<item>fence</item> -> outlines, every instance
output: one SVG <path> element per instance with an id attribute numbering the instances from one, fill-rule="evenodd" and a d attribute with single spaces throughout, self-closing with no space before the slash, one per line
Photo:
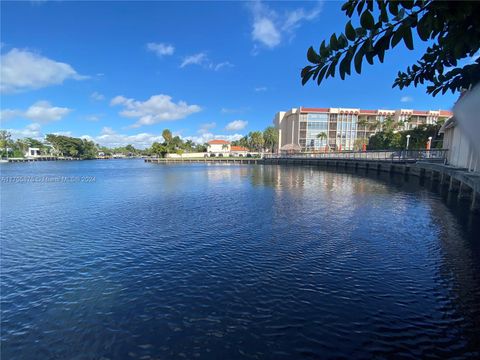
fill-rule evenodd
<path id="1" fill-rule="evenodd" d="M 430 150 L 401 150 L 397 151 L 389 150 L 357 151 L 327 152 L 306 152 L 296 153 L 274 154 L 265 154 L 264 159 L 327 159 L 343 159 L 360 160 L 377 161 L 400 162 L 415 162 L 419 161 L 436 162 L 444 162 L 446 158 L 447 149 L 432 149 Z"/>

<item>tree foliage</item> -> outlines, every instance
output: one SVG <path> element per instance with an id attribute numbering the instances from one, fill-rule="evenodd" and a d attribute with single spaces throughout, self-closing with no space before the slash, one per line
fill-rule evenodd
<path id="1" fill-rule="evenodd" d="M 265 148 L 269 149 L 271 151 L 269 152 L 273 152 L 278 143 L 278 131 L 275 127 L 271 126 L 268 126 L 263 132 L 264 144 Z"/>
<path id="2" fill-rule="evenodd" d="M 47 134 L 46 139 L 54 148 L 56 152 L 64 156 L 85 159 L 92 159 L 96 158 L 98 149 L 96 144 L 94 142 L 84 139 L 52 134 Z"/>
<path id="3" fill-rule="evenodd" d="M 393 85 L 401 89 L 411 85 L 428 84 L 426 92 L 434 96 L 441 91 L 443 94 L 449 90 L 453 92 L 468 89 L 480 81 L 480 56 L 473 62 L 460 65 L 459 60 L 474 56 L 480 48 L 480 1 L 449 1 L 427 0 L 404 1 L 390 0 L 350 0 L 343 4 L 342 9 L 350 20 L 346 23 L 344 33 L 334 34 L 327 41 L 323 40 L 317 52 L 312 46 L 307 50 L 307 59 L 312 65 L 305 66 L 301 72 L 302 84 L 312 80 L 320 84 L 324 79 L 335 76 L 337 70 L 342 80 L 352 72 L 352 62 L 356 72 L 360 75 L 364 59 L 373 66 L 375 58 L 383 64 L 386 52 L 402 42 L 411 51 L 414 47 L 413 38 L 415 29 L 419 39 L 430 44 L 422 58 L 403 72 L 399 71 Z M 354 15 L 359 17 L 360 26 L 354 27 L 352 20 Z"/>
<path id="4" fill-rule="evenodd" d="M 432 137 L 432 147 L 442 148 L 442 137 L 438 133 L 441 127 L 441 123 L 436 124 L 429 124 L 427 125 L 423 124 L 413 129 L 405 131 L 397 132 L 387 128 L 387 129 L 378 132 L 369 138 L 368 150 L 402 149 L 405 149 L 406 145 L 406 136 L 410 134 L 409 149 L 425 149 L 429 137 Z"/>

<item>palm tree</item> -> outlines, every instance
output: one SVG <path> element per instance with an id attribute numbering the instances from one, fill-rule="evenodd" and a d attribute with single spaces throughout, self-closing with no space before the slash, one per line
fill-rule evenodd
<path id="1" fill-rule="evenodd" d="M 322 133 L 317 134 L 317 138 L 320 139 L 320 140 L 323 144 L 323 141 L 328 139 L 328 135 L 324 132 L 320 132 Z M 326 146 L 325 147 L 326 149 Z"/>
<path id="2" fill-rule="evenodd" d="M 357 123 L 358 125 L 363 127 L 364 129 L 364 137 L 366 140 L 366 135 L 367 125 L 369 122 L 368 123 L 368 118 L 366 117 L 361 117 L 363 118 L 359 119 Z"/>

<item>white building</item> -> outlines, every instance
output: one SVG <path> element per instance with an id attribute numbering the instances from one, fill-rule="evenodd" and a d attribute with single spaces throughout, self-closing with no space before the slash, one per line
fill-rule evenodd
<path id="1" fill-rule="evenodd" d="M 427 125 L 436 123 L 440 119 L 447 119 L 453 115 L 450 111 L 436 110 L 425 111 L 404 109 L 392 110 L 379 109 L 375 110 L 367 110 L 355 108 L 309 108 L 302 107 L 291 109 L 285 112 L 279 112 L 275 115 L 274 124 L 279 133 L 279 142 L 277 151 L 286 145 L 299 146 L 302 150 L 311 151 L 334 150 L 338 151 L 355 149 L 359 143 L 368 144 L 368 138 L 381 129 L 384 122 L 390 117 L 397 125 L 399 130 L 408 130 L 423 124 Z"/>
<path id="2" fill-rule="evenodd" d="M 230 142 L 229 142 L 225 140 L 212 140 L 208 142 L 207 152 L 210 153 L 216 154 L 217 156 L 220 154 L 225 155 L 229 153 L 230 153 L 230 147 L 231 149 Z"/>
<path id="3" fill-rule="evenodd" d="M 475 150 L 473 144 L 459 126 L 455 117 L 448 119 L 442 127 L 439 132 L 444 134 L 443 143 L 443 148 L 448 149 L 447 156 L 447 161 L 449 165 L 451 165 L 462 168 L 466 168 L 470 171 L 480 171 L 480 156 Z"/>
<path id="4" fill-rule="evenodd" d="M 29 147 L 25 154 L 25 157 L 30 158 L 40 157 L 41 156 L 40 152 L 40 148 L 37 148 Z"/>

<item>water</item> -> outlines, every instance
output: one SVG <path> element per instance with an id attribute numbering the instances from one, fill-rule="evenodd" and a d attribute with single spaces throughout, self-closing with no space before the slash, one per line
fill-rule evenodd
<path id="1" fill-rule="evenodd" d="M 418 180 L 328 172 L 310 168 L 244 165 L 154 165 L 136 159 L 74 162 L 46 162 L 1 165 L 1 320 L 2 359 L 140 359 L 331 358 L 446 357 L 473 358 L 480 356 L 480 260 L 479 221 L 461 210 L 463 206 L 448 205 L 442 196 L 418 185 Z M 4 182 L 8 176 L 40 176 L 35 182 Z M 69 177 L 61 182 L 40 182 L 58 176 Z"/>

